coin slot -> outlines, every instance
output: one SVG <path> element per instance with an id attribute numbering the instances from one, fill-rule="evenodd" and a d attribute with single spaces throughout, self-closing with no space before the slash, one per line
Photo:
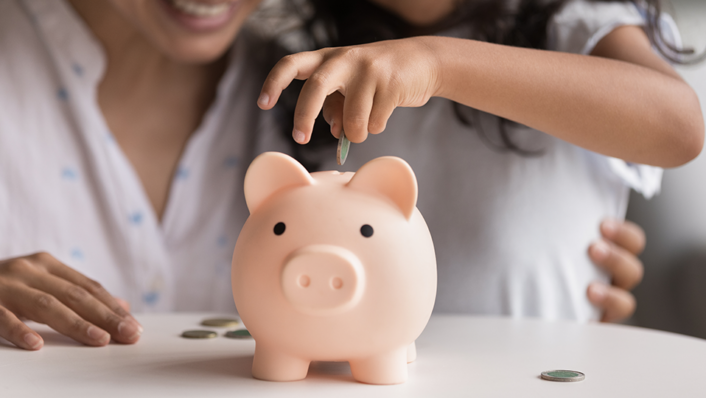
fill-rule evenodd
<path id="1" fill-rule="evenodd" d="M 305 288 L 309 286 L 310 284 L 310 278 L 306 275 L 302 275 L 299 279 L 299 284 L 300 286 Z"/>
<path id="2" fill-rule="evenodd" d="M 335 289 L 337 290 L 343 287 L 343 283 L 342 279 L 338 277 L 334 277 L 331 281 L 331 286 Z"/>

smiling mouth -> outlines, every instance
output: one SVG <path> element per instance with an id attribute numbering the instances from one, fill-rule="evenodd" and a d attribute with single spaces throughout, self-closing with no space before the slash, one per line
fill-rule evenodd
<path id="1" fill-rule="evenodd" d="M 211 4 L 192 0 L 169 0 L 169 3 L 178 11 L 189 16 L 200 18 L 209 18 L 223 15 L 231 9 L 235 2 L 236 1 L 228 1 Z"/>

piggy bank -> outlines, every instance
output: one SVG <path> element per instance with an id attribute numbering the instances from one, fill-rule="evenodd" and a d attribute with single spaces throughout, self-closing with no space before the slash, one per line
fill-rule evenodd
<path id="1" fill-rule="evenodd" d="M 281 153 L 267 152 L 253 160 L 246 174 L 244 192 L 250 214 L 237 240 L 232 263 L 232 285 L 234 298 L 239 314 L 256 342 L 252 373 L 255 378 L 274 381 L 291 381 L 305 378 L 311 361 L 348 361 L 354 380 L 372 384 L 399 384 L 407 379 L 407 362 L 415 358 L 414 342 L 424 329 L 432 312 L 436 293 L 436 260 L 431 237 L 424 219 L 416 207 L 417 185 L 413 171 L 407 163 L 396 157 L 381 157 L 368 162 L 355 173 L 331 171 L 310 173 L 294 159 Z"/>

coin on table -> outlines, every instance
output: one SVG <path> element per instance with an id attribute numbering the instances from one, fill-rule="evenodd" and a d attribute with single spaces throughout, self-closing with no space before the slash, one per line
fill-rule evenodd
<path id="1" fill-rule="evenodd" d="M 225 337 L 237 339 L 244 339 L 253 338 L 247 329 L 237 329 L 239 330 L 235 330 L 229 331 L 225 333 Z"/>
<path id="2" fill-rule="evenodd" d="M 201 324 L 202 326 L 217 327 L 234 327 L 240 325 L 240 320 L 233 318 L 210 318 L 202 321 Z"/>
<path id="3" fill-rule="evenodd" d="M 346 137 L 343 129 L 341 129 L 339 139 L 337 150 L 337 161 L 338 165 L 343 165 L 345 162 L 349 152 L 350 145 L 350 141 Z"/>
<path id="4" fill-rule="evenodd" d="M 541 373 L 541 378 L 545 380 L 551 381 L 564 382 L 576 382 L 581 381 L 585 379 L 585 374 L 581 372 L 568 370 L 552 370 L 550 371 L 546 371 Z"/>
<path id="5" fill-rule="evenodd" d="M 208 339 L 217 337 L 218 335 L 216 332 L 207 330 L 188 330 L 181 333 L 181 337 L 185 338 L 194 339 Z"/>

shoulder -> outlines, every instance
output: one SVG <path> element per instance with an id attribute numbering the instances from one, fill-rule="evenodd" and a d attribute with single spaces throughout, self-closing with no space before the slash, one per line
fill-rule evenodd
<path id="1" fill-rule="evenodd" d="M 644 25 L 645 22 L 639 10 L 632 1 L 607 1 L 569 0 L 550 21 L 548 27 L 548 49 L 558 51 L 582 54 L 589 54 L 600 39 L 618 27 L 628 25 Z"/>

